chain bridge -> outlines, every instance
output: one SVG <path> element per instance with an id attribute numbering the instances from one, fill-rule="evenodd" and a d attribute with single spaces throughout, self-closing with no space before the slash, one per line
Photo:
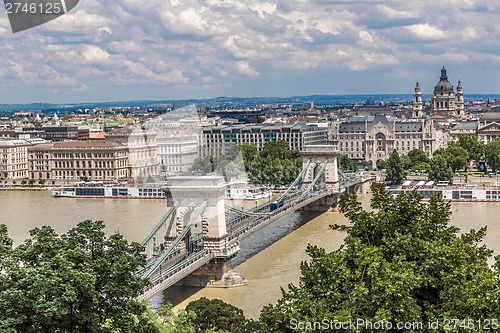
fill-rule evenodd
<path id="1" fill-rule="evenodd" d="M 277 199 L 248 210 L 237 209 L 224 204 L 224 195 L 226 187 L 223 177 L 216 176 L 184 177 L 169 177 L 167 189 L 167 212 L 142 243 L 147 259 L 147 264 L 134 274 L 149 279 L 150 284 L 138 298 L 145 300 L 173 285 L 227 287 L 245 284 L 246 280 L 227 276 L 232 258 L 238 253 L 240 241 L 265 226 L 278 220 L 288 214 L 297 210 L 322 211 L 335 210 L 339 196 L 342 192 L 355 193 L 362 190 L 366 191 L 373 179 L 345 175 L 337 169 L 337 161 L 338 153 L 333 146 L 306 146 L 301 153 L 304 162 L 302 170 L 293 182 Z"/>

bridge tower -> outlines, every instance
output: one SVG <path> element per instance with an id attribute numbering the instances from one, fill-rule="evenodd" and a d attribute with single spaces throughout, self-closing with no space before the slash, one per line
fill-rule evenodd
<path id="1" fill-rule="evenodd" d="M 340 187 L 338 169 L 338 156 L 340 155 L 335 146 L 329 145 L 311 145 L 309 146 L 304 146 L 302 151 L 300 152 L 303 159 L 303 168 L 307 168 L 307 169 L 304 175 L 303 186 L 307 186 L 313 182 L 319 172 L 324 168 L 323 175 L 321 175 L 318 183 L 316 186 L 323 189 L 325 188 L 333 192 L 332 194 L 320 199 L 313 203 L 302 208 L 302 210 L 309 211 L 336 211 L 337 203 L 340 192 Z"/>
<path id="2" fill-rule="evenodd" d="M 184 241 L 177 246 L 179 250 L 186 253 L 192 253 L 201 249 L 208 249 L 212 254 L 214 259 L 179 282 L 178 285 L 204 287 L 208 286 L 221 287 L 226 287 L 235 285 L 246 284 L 243 278 L 230 270 L 230 259 L 239 252 L 239 243 L 228 239 L 228 234 L 226 228 L 224 200 L 226 185 L 222 176 L 177 176 L 168 178 L 167 194 L 168 202 L 177 203 L 175 218 L 176 228 L 171 228 L 169 233 L 165 235 L 165 247 L 175 240 L 178 235 L 183 229 L 188 221 L 192 222 L 190 232 L 186 234 Z M 192 216 L 196 217 L 195 221 Z"/>

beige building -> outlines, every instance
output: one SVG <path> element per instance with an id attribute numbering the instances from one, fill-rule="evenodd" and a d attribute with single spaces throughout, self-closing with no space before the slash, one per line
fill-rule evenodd
<path id="1" fill-rule="evenodd" d="M 376 167 L 377 161 L 387 159 L 395 149 L 402 156 L 414 149 L 421 149 L 430 157 L 434 151 L 438 148 L 436 143 L 437 137 L 437 130 L 435 122 L 431 120 L 424 120 L 401 122 L 389 121 L 387 117 L 380 115 L 361 118 L 353 118 L 346 122 L 338 123 L 331 123 L 329 132 L 331 136 L 328 140 L 338 147 L 339 152 L 348 156 L 352 159 L 361 160 L 370 162 L 372 167 Z"/>
<path id="2" fill-rule="evenodd" d="M 30 176 L 35 179 L 66 180 L 71 181 L 90 180 L 94 181 L 105 180 L 125 180 L 129 178 L 130 174 L 128 164 L 128 151 L 127 147 L 117 142 L 93 141 L 75 141 L 73 142 L 65 142 L 50 144 L 36 145 L 29 148 L 29 156 Z"/>
<path id="3" fill-rule="evenodd" d="M 130 174 L 132 178 L 154 176 L 160 174 L 160 165 L 158 155 L 157 134 L 153 131 L 147 131 L 140 128 L 133 128 L 126 127 L 115 130 L 111 133 L 106 135 L 106 140 L 118 142 L 127 147 L 129 160 Z"/>
<path id="4" fill-rule="evenodd" d="M 54 145 L 53 143 L 46 143 L 32 146 L 28 148 L 28 161 L 29 175 L 28 175 L 30 179 L 42 179 L 47 181 L 52 179 L 52 149 Z"/>
<path id="5" fill-rule="evenodd" d="M 25 140 L 21 140 L 0 138 L 0 178 L 7 180 L 15 180 L 28 178 L 28 147 L 32 144 Z"/>

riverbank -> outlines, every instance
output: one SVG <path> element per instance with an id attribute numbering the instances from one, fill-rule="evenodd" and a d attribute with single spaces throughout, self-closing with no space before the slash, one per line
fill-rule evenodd
<path id="1" fill-rule="evenodd" d="M 55 188 L 51 186 L 50 187 L 36 186 L 38 187 L 24 186 L 9 186 L 11 185 L 7 186 L 0 187 L 0 191 L 47 191 L 52 190 Z"/>

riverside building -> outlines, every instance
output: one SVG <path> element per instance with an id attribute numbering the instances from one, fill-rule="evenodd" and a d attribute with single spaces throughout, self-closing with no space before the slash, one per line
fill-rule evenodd
<path id="1" fill-rule="evenodd" d="M 128 161 L 128 151 L 127 147 L 117 142 L 93 141 L 76 141 L 72 142 L 66 142 L 36 145 L 28 148 L 29 154 L 29 174 L 32 179 L 42 179 L 54 181 L 107 180 L 127 180 L 130 176 L 130 169 Z"/>
<path id="2" fill-rule="evenodd" d="M 254 125 L 230 125 L 216 126 L 203 129 L 200 136 L 200 146 L 201 156 L 216 155 L 224 154 L 229 147 L 233 145 L 248 144 L 256 145 L 258 150 L 261 151 L 265 143 L 270 141 L 283 140 L 288 142 L 290 150 L 302 150 L 303 147 L 309 145 L 319 145 L 326 144 L 327 134 L 327 130 L 311 124 L 298 123 L 294 125 L 276 126 L 260 124 Z"/>
<path id="3" fill-rule="evenodd" d="M 329 132 L 331 136 L 328 141 L 337 146 L 340 153 L 348 156 L 352 159 L 367 161 L 374 167 L 377 165 L 377 161 L 387 159 L 395 149 L 402 156 L 414 149 L 421 149 L 430 157 L 435 150 L 439 148 L 437 144 L 437 130 L 435 122 L 431 120 L 401 121 L 391 121 L 385 116 L 381 115 L 358 118 L 352 118 L 346 122 L 342 122 L 330 123 L 330 127 Z"/>

